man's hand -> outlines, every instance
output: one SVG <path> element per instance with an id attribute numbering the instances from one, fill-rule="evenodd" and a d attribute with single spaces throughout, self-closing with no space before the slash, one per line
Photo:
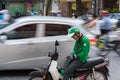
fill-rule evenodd
<path id="1" fill-rule="evenodd" d="M 75 55 L 71 55 L 67 56 L 67 59 L 77 59 L 77 56 Z"/>
<path id="2" fill-rule="evenodd" d="M 75 54 L 71 56 L 73 56 L 73 59 L 77 59 L 77 55 Z"/>
<path id="3" fill-rule="evenodd" d="M 72 60 L 73 58 L 73 56 L 72 55 L 68 55 L 66 58 L 69 60 Z"/>

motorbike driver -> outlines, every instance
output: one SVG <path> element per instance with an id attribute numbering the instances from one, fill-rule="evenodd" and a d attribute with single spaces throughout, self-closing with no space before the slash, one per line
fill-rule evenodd
<path id="1" fill-rule="evenodd" d="M 98 40 L 101 40 L 99 41 L 103 40 L 105 40 L 101 42 L 103 43 L 99 43 L 98 46 L 100 48 L 108 48 L 106 46 L 109 39 L 109 35 L 108 34 L 111 30 L 112 32 L 113 26 L 114 25 L 111 21 L 111 18 L 108 17 L 109 11 L 105 10 L 101 10 L 100 12 L 101 16 L 101 21 L 100 25 L 101 29 L 101 34 L 98 38 Z"/>
<path id="2" fill-rule="evenodd" d="M 68 36 L 74 39 L 75 41 L 76 39 L 76 41 L 73 48 L 72 54 L 71 54 L 73 58 L 73 60 L 65 70 L 65 74 L 64 75 L 63 80 L 69 80 L 69 76 L 71 72 L 72 73 L 77 69 L 79 68 L 87 62 L 89 50 L 90 46 L 89 39 L 80 32 L 79 28 L 75 27 L 73 27 L 69 29 L 68 32 Z"/>
<path id="3" fill-rule="evenodd" d="M 113 23 L 112 23 L 110 18 L 108 16 L 109 12 L 106 10 L 101 10 L 100 12 L 101 16 L 102 20 L 101 18 L 102 23 L 100 23 L 101 31 L 102 35 L 104 35 L 111 31 L 112 29 Z"/>

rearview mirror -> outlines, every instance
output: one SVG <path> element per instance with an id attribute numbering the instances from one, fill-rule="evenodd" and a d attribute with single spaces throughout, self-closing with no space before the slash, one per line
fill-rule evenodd
<path id="1" fill-rule="evenodd" d="M 7 34 L 6 33 L 2 33 L 0 36 L 0 42 L 5 42 L 3 41 L 7 40 Z"/>
<path id="2" fill-rule="evenodd" d="M 59 46 L 59 43 L 56 39 L 55 46 Z"/>

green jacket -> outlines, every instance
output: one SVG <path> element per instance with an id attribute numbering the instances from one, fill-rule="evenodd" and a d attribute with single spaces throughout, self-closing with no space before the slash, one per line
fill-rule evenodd
<path id="1" fill-rule="evenodd" d="M 72 53 L 72 55 L 75 55 L 76 54 L 79 60 L 84 63 L 87 61 L 88 57 L 89 50 L 90 48 L 90 44 L 89 39 L 85 36 L 84 36 L 80 39 L 82 40 L 77 40 L 75 43 Z"/>

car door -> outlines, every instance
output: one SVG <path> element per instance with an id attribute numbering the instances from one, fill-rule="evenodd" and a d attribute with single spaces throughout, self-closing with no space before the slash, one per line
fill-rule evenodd
<path id="1" fill-rule="evenodd" d="M 49 40 L 49 44 L 46 44 L 46 45 L 51 47 L 51 50 L 54 50 L 54 44 L 56 40 L 58 40 L 60 44 L 59 48 L 58 46 L 58 51 L 60 52 L 59 61 L 58 59 L 59 65 L 59 66 L 63 66 L 64 64 L 64 60 L 65 62 L 66 56 L 67 56 L 71 54 L 74 42 L 74 40 L 68 38 L 67 34 L 68 32 L 67 33 L 68 29 L 73 25 L 64 24 L 60 23 L 62 24 L 58 23 L 60 24 L 54 24 L 56 23 L 52 24 L 54 23 L 49 24 L 51 23 L 46 23 L 45 26 L 45 34 L 46 40 Z"/>

